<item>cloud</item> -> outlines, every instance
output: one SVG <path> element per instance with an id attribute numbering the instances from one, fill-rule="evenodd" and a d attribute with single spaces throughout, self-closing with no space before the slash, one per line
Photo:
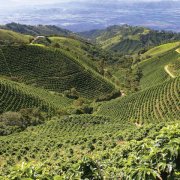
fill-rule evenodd
<path id="1" fill-rule="evenodd" d="M 0 9 L 7 8 L 7 10 L 11 8 L 21 7 L 26 6 L 30 6 L 43 5 L 50 4 L 63 3 L 67 2 L 65 3 L 75 2 L 92 3 L 90 2 L 95 3 L 93 2 L 98 3 L 110 3 L 117 2 L 115 3 L 120 2 L 147 2 L 164 1 L 162 0 L 115 0 L 117 1 L 111 0 L 97 0 L 99 1 L 95 0 L 0 0 Z M 171 1 L 179 1 L 177 0 L 168 0 Z"/>

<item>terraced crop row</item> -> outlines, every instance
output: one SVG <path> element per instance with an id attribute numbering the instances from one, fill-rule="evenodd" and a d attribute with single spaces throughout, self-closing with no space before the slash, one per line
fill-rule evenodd
<path id="1" fill-rule="evenodd" d="M 168 73 L 164 70 L 164 67 L 170 63 L 172 63 L 176 61 L 180 56 L 179 52 L 178 54 L 175 50 L 171 50 L 173 51 L 170 51 L 160 57 L 156 56 L 150 59 L 144 61 L 139 64 L 140 69 L 142 69 L 143 76 L 140 82 L 141 89 L 143 89 L 148 88 L 152 86 L 157 85 L 160 83 L 162 83 L 170 79 L 172 79 L 171 78 Z"/>
<path id="2" fill-rule="evenodd" d="M 5 58 L 1 58 L 0 61 L 4 61 L 6 59 L 9 71 L 7 69 L 7 68 L 0 69 L 0 74 L 4 75 L 4 74 L 9 76 L 9 72 L 11 72 L 12 76 L 19 77 L 27 84 L 31 84 L 32 85 L 37 86 L 53 91 L 62 92 L 69 89 L 74 88 L 83 96 L 89 98 L 93 98 L 101 96 L 106 94 L 112 92 L 114 88 L 112 84 L 103 79 L 100 75 L 94 74 L 87 69 L 77 61 L 63 51 L 35 46 L 15 46 L 13 47 L 3 47 L 2 50 Z"/>
<path id="3" fill-rule="evenodd" d="M 14 82 L 1 78 L 0 79 L 0 113 L 8 111 L 17 111 L 23 108 L 35 108 L 33 107 L 39 108 L 43 111 L 47 112 L 51 114 L 52 113 L 56 110 L 64 108 L 70 105 L 72 101 L 64 97 L 62 97 L 58 95 L 54 95 L 47 91 L 42 89 L 36 88 L 26 85 Z"/>
<path id="4" fill-rule="evenodd" d="M 62 50 L 68 52 L 68 55 L 70 55 L 78 61 L 78 60 L 85 65 L 92 69 L 97 70 L 97 67 L 96 62 L 94 62 L 91 56 L 93 56 L 87 52 L 88 47 L 89 48 L 92 48 L 91 45 L 84 42 L 82 42 L 76 39 L 72 39 L 68 37 L 49 37 L 52 43 L 58 43 L 60 47 L 59 50 Z"/>
<path id="5" fill-rule="evenodd" d="M 112 118 L 116 121 L 122 120 L 120 121 L 124 122 L 128 122 L 126 121 L 143 124 L 142 123 L 150 122 L 155 121 L 153 122 L 164 121 L 168 121 L 172 119 L 179 119 L 180 115 L 180 108 L 179 104 L 180 100 L 180 77 L 174 79 L 161 84 L 139 92 L 131 95 L 127 97 L 125 97 L 115 100 L 113 100 L 101 106 L 97 113 L 99 115 L 103 115 Z"/>
<path id="6" fill-rule="evenodd" d="M 71 158 L 69 155 L 69 148 L 73 148 L 74 153 L 78 154 L 78 158 L 84 154 L 88 153 L 88 148 L 86 147 L 90 143 L 94 143 L 98 141 L 98 139 L 102 142 L 104 138 L 108 140 L 112 135 L 112 134 L 117 133 L 119 129 L 123 129 L 116 125 L 111 126 L 111 119 L 102 116 L 84 115 L 80 116 L 71 116 L 63 117 L 60 119 L 56 119 L 49 121 L 42 125 L 34 127 L 29 127 L 23 132 L 17 134 L 13 134 L 8 136 L 0 136 L 0 158 L 4 159 L 8 164 L 8 159 L 12 161 L 12 163 L 16 163 L 22 160 L 26 161 L 29 159 L 28 161 L 35 159 L 42 162 L 47 160 L 50 162 L 64 162 L 65 159 L 67 163 Z M 1 164 L 0 165 L 0 173 L 1 171 Z M 54 158 L 58 156 L 60 158 Z M 110 146 L 112 142 L 111 138 L 111 140 Z M 82 149 L 79 148 L 82 146 Z"/>
<path id="7" fill-rule="evenodd" d="M 22 167 L 26 163 L 33 162 L 33 166 L 39 164 L 43 165 L 42 171 L 37 172 L 43 172 L 47 175 L 53 174 L 64 175 L 65 179 L 72 179 L 72 178 L 68 176 L 73 174 L 73 179 L 82 179 L 75 177 L 75 172 L 73 168 L 78 168 L 79 166 L 78 162 L 85 157 L 90 157 L 97 161 L 101 168 L 101 172 L 105 174 L 106 179 L 114 179 L 114 177 L 119 177 L 116 172 L 122 172 L 121 168 L 127 158 L 126 153 L 133 150 L 131 145 L 122 152 L 128 143 L 124 138 L 127 134 L 129 139 L 134 139 L 133 144 L 137 143 L 135 139 L 141 140 L 145 137 L 152 137 L 147 139 L 145 146 L 139 154 L 142 154 L 148 147 L 148 155 L 150 147 L 147 144 L 150 140 L 157 136 L 159 130 L 167 124 L 165 123 L 154 124 L 152 123 L 146 126 L 138 128 L 134 126 L 134 129 L 126 129 L 123 131 L 119 127 L 123 125 L 120 121 L 112 128 L 110 118 L 99 116 L 85 115 L 75 116 L 63 117 L 60 119 L 56 119 L 49 121 L 42 125 L 27 128 L 24 132 L 14 134 L 7 136 L 0 136 L 0 159 L 2 160 L 0 164 L 0 170 L 1 176 L 8 176 L 9 174 L 17 172 L 16 168 L 12 173 L 12 167 L 17 164 Z M 180 127 L 174 122 L 173 132 L 167 131 L 172 135 L 170 136 L 178 139 L 179 132 L 176 129 Z M 162 138 L 166 137 L 167 133 L 161 135 Z M 110 173 L 116 168 L 115 174 Z M 157 148 L 154 144 L 151 148 Z M 143 161 L 141 166 L 144 166 Z M 138 144 L 136 147 L 139 149 Z M 175 143 L 179 141 L 174 141 Z M 158 146 L 159 149 L 162 148 Z M 121 161 L 123 156 L 123 161 Z"/>
<path id="8" fill-rule="evenodd" d="M 166 52 L 171 50 L 179 46 L 180 44 L 180 42 L 172 42 L 174 43 L 169 43 L 161 45 L 151 49 L 142 55 L 145 56 L 143 55 L 148 56 L 154 56 L 159 55 Z"/>

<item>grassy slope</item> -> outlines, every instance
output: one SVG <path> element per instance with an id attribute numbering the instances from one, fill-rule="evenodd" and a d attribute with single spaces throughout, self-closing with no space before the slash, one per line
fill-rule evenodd
<path id="1" fill-rule="evenodd" d="M 0 70 L 0 75 L 9 75 L 21 78 L 23 82 L 40 87 L 42 87 L 51 91 L 64 92 L 62 91 L 68 90 L 74 87 L 84 97 L 90 98 L 94 98 L 110 93 L 114 89 L 113 85 L 106 81 L 106 80 L 87 65 L 85 65 L 80 59 L 73 56 L 70 51 L 65 51 L 62 49 L 55 49 L 43 47 L 35 46 L 25 46 L 21 47 L 17 46 L 11 47 L 2 47 L 1 58 L 1 63 L 3 64 L 4 68 Z"/>
<path id="2" fill-rule="evenodd" d="M 18 33 L 8 30 L 0 29 L 0 41 L 7 41 L 11 42 L 24 43 L 29 43 L 29 42 L 32 37 L 33 36 L 27 35 L 25 35 Z"/>
<path id="3" fill-rule="evenodd" d="M 170 79 L 168 75 L 163 68 L 167 61 L 165 58 L 169 59 L 168 63 L 175 62 L 179 56 L 174 49 L 162 55 L 158 60 L 156 56 L 140 64 L 145 75 L 141 82 L 146 89 L 130 96 L 121 98 L 102 104 L 97 111 L 98 116 L 92 115 L 87 115 L 64 117 L 62 119 L 51 121 L 37 127 L 29 127 L 25 132 L 4 137 L 0 137 L 0 171 L 2 166 L 4 166 L 4 171 L 8 172 L 10 166 L 21 161 L 25 161 L 48 162 L 44 165 L 49 167 L 50 171 L 55 168 L 59 174 L 61 168 L 65 171 L 73 164 L 77 163 L 76 158 L 81 158 L 86 154 L 90 154 L 98 159 L 102 153 L 101 161 L 106 161 L 108 170 L 110 162 L 115 166 L 119 166 L 119 160 L 115 161 L 111 160 L 117 157 L 119 149 L 116 148 L 108 160 L 109 150 L 114 147 L 113 143 L 122 145 L 125 142 L 117 141 L 121 135 L 122 129 L 126 129 L 130 127 L 140 126 L 144 123 L 166 121 L 179 120 L 180 82 L 180 78 Z M 55 91 L 60 91 L 73 87 L 71 85 L 75 86 L 85 97 L 91 97 L 92 94 L 100 95 L 104 94 L 113 89 L 109 83 L 98 75 L 92 64 L 89 64 L 88 59 L 80 47 L 83 45 L 79 42 L 72 40 L 70 41 L 65 38 L 53 38 L 51 40 L 59 43 L 63 47 L 58 50 L 54 50 L 50 48 L 34 46 L 30 46 L 20 47 L 16 46 L 8 48 L 4 46 L 0 55 L 0 75 L 19 77 L 24 82 L 49 89 Z M 54 95 L 47 91 L 11 81 L 6 79 L 0 78 L 0 109 L 9 110 L 16 110 L 26 107 L 40 107 L 44 110 L 52 111 L 57 108 L 62 108 L 71 104 L 71 102 L 65 98 Z M 93 143 L 96 149 L 93 153 L 89 151 L 89 143 Z M 71 51 L 65 49 L 69 47 Z"/>
<path id="4" fill-rule="evenodd" d="M 122 26 L 113 26 L 106 28 L 108 29 L 100 30 L 95 30 L 87 32 L 80 33 L 81 35 L 94 41 L 101 45 L 101 47 L 105 49 L 114 51 L 123 54 L 130 54 L 135 53 L 143 49 L 148 49 L 149 47 L 153 47 L 159 44 L 162 44 L 166 42 L 169 42 L 180 39 L 180 35 L 167 32 L 160 32 L 152 30 L 142 27 L 135 27 L 124 25 Z"/>
<path id="5" fill-rule="evenodd" d="M 159 51 L 152 51 L 157 53 L 158 53 L 158 55 L 155 55 L 151 58 L 140 62 L 138 66 L 142 69 L 143 75 L 143 76 L 140 82 L 141 88 L 143 89 L 162 83 L 171 78 L 167 72 L 165 70 L 165 66 L 176 61 L 180 57 L 179 53 L 176 52 L 178 51 L 175 51 L 176 48 L 166 52 L 164 52 L 164 48 L 163 49 L 161 52 L 163 51 L 163 53 L 159 54 L 158 52 Z"/>
<path id="6" fill-rule="evenodd" d="M 92 48 L 92 45 L 86 42 L 83 42 L 79 40 L 67 37 L 49 37 L 50 41 L 53 43 L 58 43 L 60 45 L 60 49 L 64 50 L 72 56 L 77 58 L 77 60 L 79 59 L 81 63 L 83 63 L 84 66 L 89 66 L 86 68 L 90 67 L 96 71 L 97 71 L 97 61 L 95 61 L 90 53 L 87 52 L 88 48 Z"/>
<path id="7" fill-rule="evenodd" d="M 144 55 L 147 56 L 156 56 L 160 54 L 164 53 L 177 47 L 180 46 L 180 42 L 175 42 L 173 43 L 169 43 L 161 45 L 151 49 L 150 50 L 143 54 L 144 57 Z"/>
<path id="8" fill-rule="evenodd" d="M 60 109 L 64 109 L 66 107 L 71 105 L 72 101 L 67 98 L 63 97 L 59 95 L 55 95 L 45 90 L 26 85 L 22 83 L 18 83 L 4 78 L 0 78 L 0 113 L 8 111 L 17 111 L 24 108 L 35 108 L 33 107 L 39 108 L 43 111 L 50 113 L 52 113 L 56 110 Z"/>
<path id="9" fill-rule="evenodd" d="M 96 37 L 96 42 L 100 44 L 104 49 L 116 51 L 120 52 L 131 53 L 142 47 L 141 43 L 139 42 L 140 38 L 140 34 L 145 34 L 149 31 L 143 28 L 136 28 L 135 26 L 134 30 L 132 27 L 128 26 L 124 26 L 120 27 L 116 26 L 112 26 L 103 31 L 102 31 L 100 35 Z"/>
<path id="10" fill-rule="evenodd" d="M 154 167 L 159 161 L 162 162 L 161 158 L 163 155 L 163 160 L 171 163 L 174 156 L 170 159 L 169 153 L 173 154 L 177 158 L 179 143 L 178 138 L 180 134 L 179 129 L 179 124 L 175 121 L 173 125 L 169 126 L 164 123 L 149 124 L 148 126 L 136 127 L 123 131 L 121 129 L 122 124 L 119 122 L 113 129 L 112 127 L 110 119 L 99 116 L 84 115 L 78 116 L 64 117 L 60 119 L 55 119 L 36 127 L 30 127 L 23 132 L 14 134 L 7 136 L 0 136 L 0 170 L 2 177 L 30 177 L 31 173 L 35 171 L 36 175 L 43 173 L 46 178 L 50 175 L 60 175 L 59 179 L 85 179 L 80 177 L 80 171 L 87 172 L 96 171 L 96 167 L 89 171 L 91 163 L 87 163 L 87 165 L 81 162 L 86 162 L 86 158 L 90 157 L 96 162 L 101 169 L 101 173 L 105 179 L 114 179 L 114 177 L 119 177 L 120 172 L 124 172 L 123 166 L 127 166 L 128 168 L 132 169 L 129 173 L 133 171 L 135 166 L 137 168 L 142 167 L 143 173 L 146 169 L 144 167 L 148 167 L 147 174 L 155 169 Z M 26 168 L 25 163 L 31 163 L 32 168 Z M 169 149 L 163 152 L 165 144 Z M 153 157 L 153 166 L 151 166 L 151 162 Z M 130 145 L 127 140 L 132 140 Z M 80 169 L 81 165 L 86 168 Z M 162 134 L 162 127 L 165 130 Z M 172 145 L 176 149 L 171 149 Z M 18 165 L 18 169 L 13 166 Z M 154 154 L 158 151 L 157 156 Z M 135 154 L 137 158 L 133 158 Z M 143 162 L 147 162 L 145 166 Z M 41 166 L 37 169 L 36 166 Z M 149 178 L 155 180 L 156 178 Z M 144 141 L 139 141 L 144 139 Z"/>
<path id="11" fill-rule="evenodd" d="M 34 26 L 21 24 L 15 23 L 11 23 L 1 26 L 0 27 L 0 28 L 14 31 L 15 32 L 16 32 L 29 35 L 35 36 L 42 35 L 46 36 L 51 35 L 61 35 L 66 36 L 74 34 L 71 31 L 64 29 L 61 28 L 56 26 L 48 25 L 40 25 Z"/>
<path id="12" fill-rule="evenodd" d="M 99 109 L 97 113 L 99 115 L 104 115 L 111 118 L 115 119 L 117 121 L 122 121 L 122 123 L 131 122 L 142 123 L 155 121 L 154 122 L 165 120 L 179 119 L 179 111 L 180 91 L 179 93 L 180 85 L 180 79 L 179 77 L 174 79 L 158 85 L 150 88 L 131 95 L 108 102 L 102 105 Z"/>
<path id="13" fill-rule="evenodd" d="M 178 59 L 172 63 L 168 64 L 167 67 L 167 68 L 171 73 L 174 77 L 180 76 L 180 58 Z"/>
<path id="14" fill-rule="evenodd" d="M 139 92 L 132 95 L 108 102 L 101 106 L 97 114 L 102 115 L 106 115 L 117 120 L 120 120 L 124 122 L 128 121 L 140 123 L 147 122 L 154 120 L 157 121 L 161 119 L 169 120 L 174 118 L 178 118 L 179 112 L 178 102 L 180 99 L 179 95 L 179 91 L 180 85 L 179 84 L 180 80 L 178 72 L 179 62 L 179 54 L 177 51 L 177 47 L 179 47 L 179 42 L 175 43 L 170 43 L 162 45 L 152 49 L 145 53 L 147 55 L 152 56 L 151 58 L 140 62 L 138 66 L 142 69 L 143 76 L 140 82 L 141 87 L 142 91 Z M 166 65 L 171 74 L 176 72 L 177 78 L 171 77 L 165 70 Z"/>

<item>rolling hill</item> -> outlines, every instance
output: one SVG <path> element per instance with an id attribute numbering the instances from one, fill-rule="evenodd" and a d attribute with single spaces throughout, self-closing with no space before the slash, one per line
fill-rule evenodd
<path id="1" fill-rule="evenodd" d="M 134 27 L 126 25 L 120 26 L 115 25 L 117 26 L 113 26 L 106 28 L 108 29 L 100 30 L 95 30 L 87 32 L 84 32 L 80 33 L 80 35 L 93 41 L 97 43 L 104 49 L 110 50 L 121 54 L 129 54 L 136 53 L 142 50 L 145 51 L 152 47 L 168 42 L 180 40 L 180 34 L 171 32 L 157 31 L 142 27 Z"/>
<path id="2" fill-rule="evenodd" d="M 174 170 L 178 168 L 176 161 L 178 161 L 178 157 L 174 155 L 179 151 L 179 123 L 175 121 L 179 114 L 179 78 L 175 79 L 158 86 L 130 96 L 108 102 L 101 106 L 98 113 L 103 115 L 95 115 L 65 116 L 60 118 L 56 118 L 36 127 L 28 127 L 25 131 L 7 136 L 1 136 L 0 139 L 1 168 L 3 177 L 29 177 L 32 175 L 25 172 L 32 169 L 38 176 L 45 177 L 59 178 L 82 177 L 83 172 L 85 177 L 89 177 L 84 169 L 78 167 L 89 167 L 89 163 L 93 167 L 100 168 L 101 176 L 109 178 L 115 175 L 121 177 L 118 172 L 128 172 L 122 176 L 127 177 L 132 170 L 121 169 L 126 167 L 125 162 L 129 159 L 128 163 L 136 159 L 131 159 L 137 150 L 137 159 L 141 153 L 142 162 L 137 162 L 133 168 L 143 167 L 145 159 L 149 165 L 149 160 L 156 159 L 157 163 L 153 163 L 153 167 L 157 164 L 156 170 L 158 167 L 158 163 L 162 163 L 160 159 L 155 158 L 154 153 L 158 151 L 158 158 L 164 152 L 169 152 L 170 146 L 177 147 L 171 153 L 175 159 L 168 156 L 168 155 L 162 157 L 170 163 L 175 162 Z M 149 152 L 148 147 L 154 152 L 148 156 Z M 115 173 L 111 174 L 112 169 L 116 169 Z M 160 170 L 156 175 L 160 174 L 164 170 Z M 97 173 L 92 175 L 92 177 L 96 177 Z M 130 156 L 126 157 L 127 152 Z M 108 167 L 110 163 L 112 168 Z M 128 168 L 132 168 L 131 164 Z M 118 165 L 121 161 L 121 166 Z M 167 123 L 165 121 L 172 121 Z M 173 177 L 177 174 L 175 173 Z"/>
<path id="3" fill-rule="evenodd" d="M 141 90 L 142 89 L 147 88 L 164 82 L 173 77 L 166 71 L 166 67 L 167 65 L 175 63 L 180 57 L 179 53 L 176 51 L 179 44 L 179 43 L 175 44 L 171 44 L 171 48 L 167 48 L 165 52 L 164 47 L 169 46 L 170 44 L 165 44 L 165 45 L 154 48 L 145 53 L 145 55 L 149 54 L 152 57 L 143 61 L 138 64 L 138 66 L 142 71 L 143 76 L 142 77 L 140 81 Z M 178 45 L 178 46 L 173 47 L 175 46 L 173 45 Z"/>
<path id="4" fill-rule="evenodd" d="M 53 26 L 31 26 L 11 24 L 11 28 L 20 28 L 22 34 L 8 30 L 0 30 L 0 36 L 3 41 L 9 40 L 16 43 L 0 45 L 0 179 L 4 180 L 19 179 L 50 179 L 54 180 L 71 179 L 95 179 L 99 180 L 108 179 L 134 179 L 143 180 L 150 179 L 154 180 L 161 179 L 178 179 L 180 172 L 180 122 L 180 76 L 179 72 L 180 56 L 180 42 L 175 40 L 179 38 L 179 34 L 168 32 L 160 32 L 140 27 L 122 26 L 114 26 L 107 29 L 84 33 L 86 37 L 92 38 L 96 43 L 100 43 L 100 48 L 87 40 L 73 36 L 69 36 L 69 32 L 60 36 L 50 34 L 54 32 L 61 32 Z M 33 36 L 27 34 L 36 35 L 33 41 L 27 40 Z M 136 53 L 130 56 L 126 54 Z M 39 118 L 42 114 L 44 119 Z"/>
<path id="5" fill-rule="evenodd" d="M 179 119 L 179 111 L 180 111 L 179 107 L 180 95 L 179 97 L 180 91 L 179 93 L 180 87 L 180 77 L 173 79 L 158 85 L 128 96 L 114 100 L 113 100 L 102 105 L 98 110 L 97 114 L 106 116 L 116 120 L 117 121 L 122 121 L 122 123 L 126 123 L 127 121 L 130 123 L 134 123 L 141 124 L 150 122 L 169 121 L 175 119 Z"/>
<path id="6" fill-rule="evenodd" d="M 149 50 L 142 55 L 143 56 L 147 57 L 148 56 L 152 57 L 155 56 L 165 53 L 166 53 L 166 52 L 179 47 L 180 46 L 180 42 L 176 42 L 172 43 L 169 43 L 163 44 L 159 46 L 157 46 Z"/>
<path id="7" fill-rule="evenodd" d="M 4 78 L 0 78 L 0 113 L 6 112 L 9 111 L 18 111 L 25 108 L 38 108 L 42 111 L 46 112 L 50 115 L 54 115 L 57 110 L 63 109 L 71 105 L 73 101 L 60 95 L 56 95 L 52 93 L 42 89 L 26 85 L 22 83 L 15 82 Z"/>
<path id="8" fill-rule="evenodd" d="M 34 38 L 33 37 L 29 35 L 25 35 L 18 33 L 15 32 L 10 30 L 0 29 L 0 44 L 9 43 L 9 44 L 14 43 L 23 43 L 27 44 L 31 42 L 30 41 Z"/>
<path id="9" fill-rule="evenodd" d="M 29 35 L 35 36 L 42 35 L 47 36 L 51 35 L 55 35 L 66 36 L 74 34 L 72 32 L 65 29 L 60 28 L 56 26 L 48 25 L 40 25 L 34 26 L 21 24 L 15 23 L 8 23 L 10 24 L 2 25 L 0 27 L 2 29 L 9 30 L 19 33 Z"/>
<path id="10" fill-rule="evenodd" d="M 82 97 L 91 98 L 96 98 L 107 94 L 113 92 L 114 88 L 113 84 L 108 81 L 90 67 L 84 65 L 83 59 L 79 59 L 71 55 L 70 51 L 65 51 L 62 49 L 57 49 L 32 45 L 28 45 L 24 46 L 15 46 L 7 47 L 5 46 L 1 48 L 1 52 L 0 54 L 2 67 L 4 67 L 0 69 L 0 74 L 3 75 L 20 78 L 24 83 L 35 86 L 47 89 L 50 91 L 60 92 L 61 93 L 67 90 L 74 88 L 79 92 Z"/>

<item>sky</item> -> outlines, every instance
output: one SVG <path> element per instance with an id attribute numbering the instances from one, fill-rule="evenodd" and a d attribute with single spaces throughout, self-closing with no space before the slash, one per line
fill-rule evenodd
<path id="1" fill-rule="evenodd" d="M 148 27 L 160 29 L 174 30 L 179 31 L 180 27 L 179 23 L 180 11 L 180 3 L 168 3 L 171 2 L 180 2 L 180 0 L 0 0 L 0 24 L 5 24 L 13 22 L 17 22 L 23 24 L 30 24 L 34 25 L 39 24 L 51 24 L 55 25 L 75 31 L 85 30 L 101 28 L 116 24 L 125 24 L 146 26 Z M 142 4 L 137 4 L 135 5 L 131 3 L 128 5 L 125 3 L 134 2 L 132 3 L 145 2 L 160 2 L 162 3 Z"/>
<path id="2" fill-rule="evenodd" d="M 70 2 L 74 1 L 81 2 L 79 1 L 83 2 L 87 2 L 85 1 L 89 2 L 89 0 L 0 0 L 0 5 L 1 7 L 5 6 L 3 7 L 8 6 L 6 7 L 11 6 L 18 6 L 29 5 L 50 4 L 59 3 L 66 2 Z M 162 0 L 116 0 L 116 2 L 119 1 L 124 2 L 122 1 L 127 2 L 139 2 L 144 1 L 142 2 L 157 1 L 164 1 Z M 177 0 L 169 0 L 172 1 L 179 1 Z M 98 1 L 101 2 L 101 0 Z M 111 1 L 113 0 L 109 0 Z M 97 0 L 96 1 L 97 3 Z"/>
<path id="3" fill-rule="evenodd" d="M 86 3 L 87 2 L 96 2 L 100 3 L 107 2 L 105 3 L 112 2 L 110 3 L 119 2 L 127 2 L 125 3 L 132 2 L 147 2 L 166 1 L 164 0 L 0 0 L 0 13 L 3 14 L 1 13 L 7 14 L 8 12 L 12 12 L 18 10 L 18 9 L 27 8 L 31 6 L 34 7 L 42 5 L 44 6 L 44 5 L 61 3 L 80 2 Z M 180 0 L 167 0 L 170 1 L 180 1 Z"/>

